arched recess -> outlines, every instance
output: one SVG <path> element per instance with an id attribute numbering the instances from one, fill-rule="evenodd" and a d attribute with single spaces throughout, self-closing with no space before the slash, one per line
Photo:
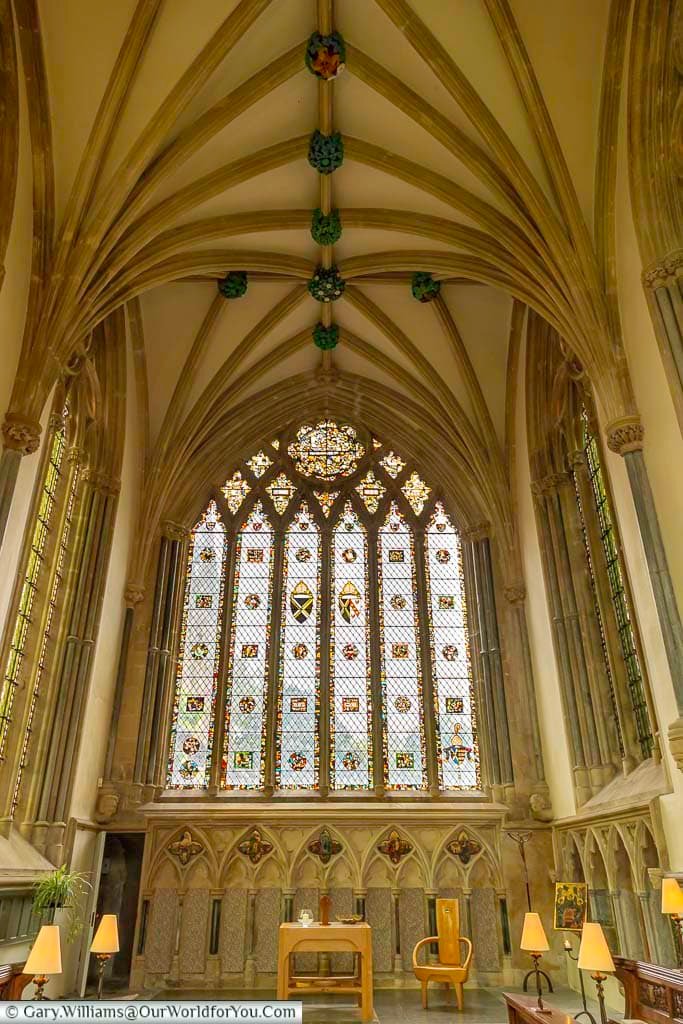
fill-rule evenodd
<path id="1" fill-rule="evenodd" d="M 612 898 L 612 892 L 602 848 L 595 832 L 591 829 L 587 832 L 585 852 L 586 876 L 589 889 L 589 903 L 591 919 L 601 924 L 610 948 L 613 953 L 620 952 L 619 936 L 615 919 L 615 913 Z"/>
<path id="2" fill-rule="evenodd" d="M 634 875 L 632 862 L 623 837 L 619 828 L 614 826 L 610 834 L 610 844 L 614 867 L 614 880 L 613 901 L 622 954 L 636 960 L 647 959 L 646 952 L 645 925 L 641 901 L 634 887 Z"/>

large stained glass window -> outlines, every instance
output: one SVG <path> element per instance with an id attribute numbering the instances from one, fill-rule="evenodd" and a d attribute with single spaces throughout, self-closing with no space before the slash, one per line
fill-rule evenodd
<path id="1" fill-rule="evenodd" d="M 479 786 L 473 694 L 461 547 L 459 537 L 443 506 L 439 501 L 428 523 L 425 538 L 425 563 L 427 579 L 431 661 L 437 728 L 439 783 L 443 789 L 473 789 Z"/>
<path id="2" fill-rule="evenodd" d="M 320 581 L 321 559 L 319 530 L 306 503 L 302 504 L 286 532 L 284 557 L 278 707 L 276 775 L 278 788 L 318 788 L 319 732 L 318 728 L 320 685 Z"/>
<path id="3" fill-rule="evenodd" d="M 16 691 L 19 684 L 35 599 L 44 562 L 48 538 L 53 527 L 57 491 L 62 473 L 66 441 L 65 430 L 63 426 L 54 431 L 51 439 L 47 463 L 41 487 L 38 506 L 27 563 L 0 693 L 0 760 L 4 757 Z"/>
<path id="4" fill-rule="evenodd" d="M 413 533 L 393 501 L 385 520 L 379 531 L 378 555 L 379 599 L 382 642 L 380 646 L 382 665 L 385 781 L 388 789 L 421 789 L 427 787 L 424 716 Z"/>
<path id="5" fill-rule="evenodd" d="M 206 511 L 192 533 L 189 555 L 179 650 L 179 660 L 172 726 L 172 744 L 167 783 L 170 788 L 199 788 L 208 785 L 213 741 L 216 689 L 220 652 L 220 632 L 222 621 L 227 544 L 224 525 L 215 501 L 211 501 Z"/>
<path id="6" fill-rule="evenodd" d="M 226 788 L 257 789 L 264 785 L 268 664 L 272 602 L 273 530 L 258 501 L 237 537 L 228 674 L 223 772 L 223 784 Z"/>
<path id="7" fill-rule="evenodd" d="M 372 727 L 370 672 L 370 630 L 368 600 L 368 551 L 366 530 L 348 501 L 333 532 L 332 553 L 330 683 L 331 750 L 330 761 L 331 786 L 335 789 L 369 789 L 372 785 Z"/>
<path id="8" fill-rule="evenodd" d="M 358 791 L 365 794 L 407 790 L 425 793 L 436 784 L 445 791 L 469 790 L 480 785 L 460 541 L 434 481 L 423 480 L 414 467 L 379 439 L 350 425 L 326 419 L 303 424 L 259 444 L 240 464 L 227 467 L 226 482 L 194 530 L 190 541 L 168 776 L 170 787 L 203 789 L 214 776 L 227 798 L 231 791 Z M 220 772 L 210 772 L 213 736 L 224 725 Z M 426 707 L 423 694 L 434 692 L 434 707 Z"/>

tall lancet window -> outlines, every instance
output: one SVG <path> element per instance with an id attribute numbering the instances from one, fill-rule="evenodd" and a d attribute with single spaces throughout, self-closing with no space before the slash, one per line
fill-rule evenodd
<path id="1" fill-rule="evenodd" d="M 179 650 L 178 671 L 172 725 L 171 755 L 167 783 L 170 788 L 201 788 L 208 785 L 211 762 L 216 692 L 220 653 L 220 633 L 222 624 L 226 552 L 227 548 L 225 529 L 215 501 L 211 501 L 207 509 L 193 530 L 190 545 Z"/>
<path id="2" fill-rule="evenodd" d="M 425 538 L 430 636 L 434 697 L 436 709 L 439 776 L 440 787 L 448 789 L 473 789 L 479 786 L 474 707 L 461 546 L 458 535 L 442 504 L 438 503 L 428 523 Z"/>
<path id="3" fill-rule="evenodd" d="M 387 789 L 424 789 L 427 785 L 423 699 L 413 533 L 393 501 L 385 520 L 379 531 L 378 556 L 378 571 L 380 584 L 381 656 L 382 664 L 385 779 Z"/>
<path id="4" fill-rule="evenodd" d="M 284 556 L 280 655 L 279 672 L 280 676 L 277 739 L 276 777 L 278 788 L 318 788 L 319 740 L 320 600 L 320 581 L 321 559 L 319 530 L 304 501 L 286 531 Z"/>
<path id="5" fill-rule="evenodd" d="M 369 789 L 372 784 L 372 723 L 370 677 L 370 642 L 368 592 L 368 555 L 367 532 L 348 501 L 333 531 L 332 557 L 330 681 L 331 757 L 331 786 L 336 789 Z"/>
<path id="6" fill-rule="evenodd" d="M 230 647 L 228 660 L 223 778 L 225 788 L 256 789 L 264 786 L 268 667 L 269 662 L 273 560 L 273 530 L 260 502 L 256 503 L 237 537 L 236 544 Z"/>

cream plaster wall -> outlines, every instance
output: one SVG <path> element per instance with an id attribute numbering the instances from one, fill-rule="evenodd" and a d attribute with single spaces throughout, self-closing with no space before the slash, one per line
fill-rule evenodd
<path id="1" fill-rule="evenodd" d="M 556 665 L 541 556 L 531 492 L 526 421 L 526 403 L 524 366 L 526 357 L 524 342 L 519 360 L 521 369 L 516 400 L 516 449 L 518 453 L 515 482 L 519 535 L 527 593 L 526 610 L 545 769 L 555 816 L 559 818 L 571 816 L 576 812 L 572 771 L 563 712 L 559 679 Z"/>
<path id="2" fill-rule="evenodd" d="M 73 817 L 90 819 L 93 812 L 108 739 L 112 726 L 111 717 L 121 632 L 125 608 L 123 598 L 138 495 L 137 465 L 139 438 L 139 427 L 132 362 L 129 345 L 127 351 L 127 382 L 126 431 L 121 478 L 121 487 L 98 637 L 93 659 L 92 673 L 83 725 L 83 736 L 76 772 L 70 813 Z"/>

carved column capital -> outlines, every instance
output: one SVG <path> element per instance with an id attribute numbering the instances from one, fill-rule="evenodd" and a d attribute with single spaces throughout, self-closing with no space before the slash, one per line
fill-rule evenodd
<path id="1" fill-rule="evenodd" d="M 461 533 L 461 540 L 464 542 L 474 543 L 490 536 L 491 530 L 491 524 L 487 521 L 483 521 L 465 528 Z"/>
<path id="2" fill-rule="evenodd" d="M 124 591 L 124 600 L 127 605 L 133 607 L 142 602 L 144 599 L 146 591 L 144 585 L 137 583 L 133 581 L 129 581 L 126 585 Z"/>
<path id="3" fill-rule="evenodd" d="M 83 475 L 83 479 L 95 489 L 108 496 L 116 497 L 120 491 L 120 479 L 112 477 L 103 472 L 92 469 L 86 469 Z"/>
<path id="4" fill-rule="evenodd" d="M 572 476 L 567 472 L 548 473 L 548 475 L 532 482 L 531 487 L 532 493 L 537 497 L 545 496 L 554 493 L 564 484 L 570 482 Z"/>
<path id="5" fill-rule="evenodd" d="M 182 542 L 187 536 L 189 531 L 184 525 L 168 520 L 162 523 L 162 535 L 171 540 Z"/>
<path id="6" fill-rule="evenodd" d="M 679 770 L 683 772 L 683 715 L 669 725 L 668 734 L 669 744 L 672 756 Z"/>
<path id="7" fill-rule="evenodd" d="M 644 429 L 638 416 L 633 415 L 622 417 L 609 423 L 606 428 L 607 443 L 610 450 L 622 456 L 634 451 L 643 449 Z"/>
<path id="8" fill-rule="evenodd" d="M 526 587 L 524 581 L 519 580 L 504 586 L 504 595 L 506 599 L 510 604 L 515 605 L 521 604 L 525 601 L 526 595 Z"/>
<path id="9" fill-rule="evenodd" d="M 38 450 L 40 443 L 41 427 L 40 423 L 26 418 L 19 414 L 7 413 L 2 426 L 3 442 L 6 449 L 17 451 L 23 456 L 31 454 Z"/>
<path id="10" fill-rule="evenodd" d="M 683 274 L 683 249 L 678 249 L 644 269 L 642 276 L 642 280 L 645 287 L 651 290 L 667 286 Z"/>

